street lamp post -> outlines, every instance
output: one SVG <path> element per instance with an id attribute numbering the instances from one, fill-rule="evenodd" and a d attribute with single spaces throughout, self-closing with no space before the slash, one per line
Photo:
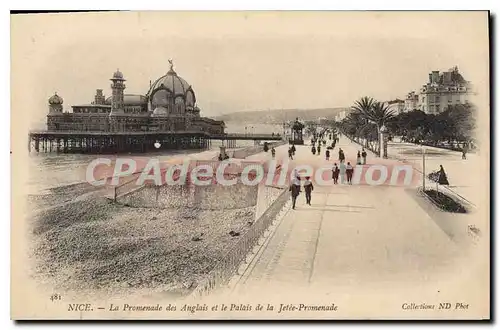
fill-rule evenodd
<path id="1" fill-rule="evenodd" d="M 424 193 L 425 191 L 425 181 L 426 177 L 425 172 L 425 157 L 426 149 L 423 145 L 422 147 L 422 164 L 423 174 L 422 185 Z"/>
<path id="2" fill-rule="evenodd" d="M 385 134 L 387 131 L 387 127 L 386 129 L 385 125 L 381 125 L 383 126 L 380 128 L 379 140 L 380 140 L 379 150 L 379 156 L 382 158 L 386 158 L 387 156 L 385 153 L 385 147 L 384 149 L 385 141 Z"/>

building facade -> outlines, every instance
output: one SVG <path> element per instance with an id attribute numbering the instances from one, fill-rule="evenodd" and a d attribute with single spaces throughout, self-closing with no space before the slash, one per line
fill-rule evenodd
<path id="1" fill-rule="evenodd" d="M 124 93 L 126 88 L 124 76 L 118 69 L 111 77 L 111 96 L 106 99 L 102 89 L 97 89 L 93 100 L 90 104 L 72 105 L 72 112 L 63 112 L 63 100 L 57 93 L 48 99 L 49 111 L 47 118 L 47 127 L 49 131 L 129 132 L 153 131 L 164 132 L 177 132 L 181 131 L 198 132 L 205 132 L 211 134 L 224 134 L 225 127 L 224 122 L 200 116 L 200 110 L 197 105 L 194 90 L 188 83 L 173 70 L 173 65 L 170 61 L 170 70 L 164 75 L 155 80 L 150 86 L 146 95 Z"/>
<path id="2" fill-rule="evenodd" d="M 335 117 L 335 121 L 338 122 L 342 121 L 343 119 L 347 118 L 347 117 L 352 110 L 350 109 L 344 109 L 337 113 L 337 115 Z"/>
<path id="3" fill-rule="evenodd" d="M 419 99 L 419 110 L 420 110 L 428 114 L 437 114 L 446 110 L 451 105 L 468 103 L 471 95 L 472 95 L 472 88 L 470 82 L 466 81 L 456 67 L 452 68 L 445 72 L 433 71 L 429 74 L 429 79 L 427 83 L 421 87 Z"/>
<path id="4" fill-rule="evenodd" d="M 394 115 L 397 115 L 403 113 L 405 110 L 405 101 L 399 99 L 395 99 L 395 100 L 388 101 L 386 102 L 390 111 L 392 111 Z"/>
<path id="5" fill-rule="evenodd" d="M 414 91 L 410 91 L 412 92 L 408 93 L 404 102 L 404 111 L 407 112 L 420 109 L 419 108 L 419 95 Z"/>

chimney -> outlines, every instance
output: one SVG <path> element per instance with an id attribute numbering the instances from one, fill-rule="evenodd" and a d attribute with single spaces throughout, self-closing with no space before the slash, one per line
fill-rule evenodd
<path id="1" fill-rule="evenodd" d="M 429 73 L 429 83 L 430 83 L 434 82 L 432 80 L 432 73 Z"/>
<path id="2" fill-rule="evenodd" d="M 452 81 L 452 72 L 450 71 L 446 72 L 443 72 L 443 83 L 448 84 L 450 84 Z"/>
<path id="3" fill-rule="evenodd" d="M 103 94 L 103 90 L 101 89 L 96 89 L 96 92 L 95 99 L 94 103 L 98 105 L 101 105 L 105 103 L 105 99 Z"/>
<path id="4" fill-rule="evenodd" d="M 432 71 L 432 82 L 434 83 L 438 83 L 439 81 L 439 71 Z"/>

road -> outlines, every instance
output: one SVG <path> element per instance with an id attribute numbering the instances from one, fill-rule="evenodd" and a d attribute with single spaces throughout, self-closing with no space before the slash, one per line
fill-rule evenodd
<path id="1" fill-rule="evenodd" d="M 425 147 L 426 151 L 426 174 L 439 169 L 439 165 L 443 165 L 450 184 L 449 189 L 463 197 L 478 207 L 489 207 L 488 199 L 489 175 L 489 161 L 488 154 L 485 153 L 481 155 L 473 153 L 469 153 L 466 160 L 461 159 L 461 153 L 454 151 L 432 147 Z M 388 147 L 388 156 L 406 160 L 414 164 L 416 168 L 422 169 L 422 146 L 410 143 L 389 142 Z"/>

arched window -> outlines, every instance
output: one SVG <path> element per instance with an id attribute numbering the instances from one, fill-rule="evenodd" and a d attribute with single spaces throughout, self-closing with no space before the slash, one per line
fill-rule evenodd
<path id="1" fill-rule="evenodd" d="M 176 114 L 183 114 L 184 112 L 185 103 L 183 98 L 178 96 L 175 100 L 175 110 L 174 110 Z"/>
<path id="2" fill-rule="evenodd" d="M 160 89 L 153 94 L 152 101 L 153 108 L 155 108 L 159 106 L 166 107 L 168 106 L 171 95 L 168 90 Z"/>
<path id="3" fill-rule="evenodd" d="M 190 106 L 193 107 L 195 103 L 195 100 L 194 95 L 192 91 L 188 91 L 186 94 L 186 106 Z"/>

